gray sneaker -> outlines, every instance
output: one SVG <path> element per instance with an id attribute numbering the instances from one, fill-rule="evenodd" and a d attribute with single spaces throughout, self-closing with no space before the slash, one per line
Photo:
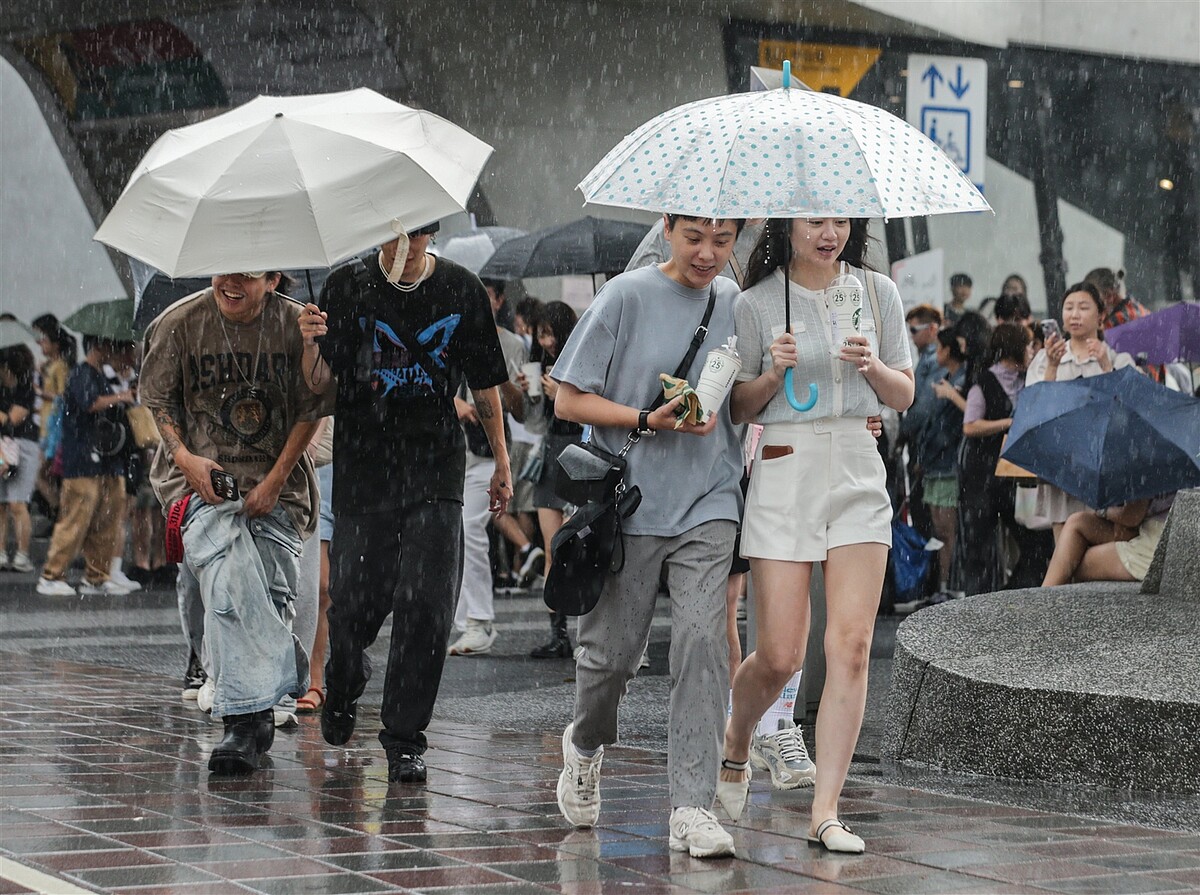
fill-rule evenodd
<path id="1" fill-rule="evenodd" d="M 773 788 L 779 790 L 789 790 L 814 785 L 817 769 L 808 754 L 800 728 L 787 719 L 779 719 L 777 733 L 766 736 L 753 735 L 749 754 L 752 765 L 761 770 L 769 771 Z"/>

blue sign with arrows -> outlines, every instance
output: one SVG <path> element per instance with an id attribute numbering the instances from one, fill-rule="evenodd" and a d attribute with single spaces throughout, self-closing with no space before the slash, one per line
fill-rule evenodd
<path id="1" fill-rule="evenodd" d="M 984 173 L 986 153 L 987 65 L 985 60 L 965 57 L 947 57 L 912 54 L 908 59 L 907 82 L 907 120 L 939 146 L 982 192 L 984 188 Z"/>

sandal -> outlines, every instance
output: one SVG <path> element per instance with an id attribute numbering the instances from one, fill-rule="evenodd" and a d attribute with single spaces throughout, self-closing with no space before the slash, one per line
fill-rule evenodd
<path id="1" fill-rule="evenodd" d="M 296 700 L 296 714 L 312 714 L 317 712 L 321 708 L 325 701 L 325 694 L 324 690 L 316 688 L 309 688 L 307 692 L 300 698 Z"/>
<path id="2" fill-rule="evenodd" d="M 811 843 L 818 844 L 828 851 L 841 853 L 862 854 L 865 850 L 865 843 L 860 837 L 853 833 L 847 825 L 835 818 L 831 818 L 822 822 L 817 828 L 815 835 L 808 835 L 807 840 Z"/>

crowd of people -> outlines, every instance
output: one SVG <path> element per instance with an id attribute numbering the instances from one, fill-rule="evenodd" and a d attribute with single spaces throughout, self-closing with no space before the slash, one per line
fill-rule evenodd
<path id="1" fill-rule="evenodd" d="M 0 556 L 4 568 L 30 573 L 31 500 L 55 521 L 37 593 L 118 596 L 165 572 L 175 583 L 188 658 L 184 693 L 225 725 L 208 767 L 216 774 L 253 772 L 280 727 L 317 712 L 325 740 L 339 747 L 355 736 L 361 696 L 374 672 L 367 651 L 393 615 L 380 710 L 389 782 L 424 783 L 427 737 L 446 657 L 486 654 L 497 644 L 496 590 L 536 586 L 554 564 L 553 538 L 575 509 L 557 493 L 557 456 L 584 440 L 610 452 L 631 448 L 625 482 L 642 500 L 620 531 L 624 564 L 606 576 L 598 606 L 579 620 L 574 644 L 565 613 L 551 611 L 549 638 L 531 657 L 575 660 L 576 690 L 556 794 L 563 817 L 578 828 L 597 824 L 604 748 L 617 740 L 617 711 L 630 681 L 644 665 L 656 603 L 664 594 L 671 607 L 669 735 L 670 847 L 700 858 L 733 854 L 733 841 L 712 809 L 740 817 L 754 769 L 768 772 L 774 789 L 814 786 L 809 837 L 830 851 L 862 853 L 866 843 L 838 818 L 838 804 L 863 719 L 873 627 L 889 577 L 893 525 L 907 519 L 935 549 L 934 571 L 897 611 L 1010 587 L 1144 577 L 1172 495 L 1105 510 L 1001 465 L 1000 452 L 1027 384 L 1103 375 L 1137 363 L 1104 344 L 1103 330 L 1146 311 L 1125 293 L 1123 275 L 1101 267 L 1065 292 L 1059 321 L 1034 321 L 1023 278 L 1008 276 L 997 298 L 973 305 L 971 277 L 955 273 L 946 305 L 904 308 L 897 286 L 867 264 L 867 222 L 845 219 L 714 221 L 665 214 L 624 273 L 611 277 L 582 316 L 562 301 L 508 303 L 505 282 L 486 281 L 430 249 L 437 224 L 412 231 L 393 221 L 395 240 L 332 271 L 316 304 L 292 301 L 280 270 L 219 274 L 209 287 L 172 305 L 149 326 L 140 363 L 135 344 L 85 332 L 78 364 L 75 338 L 48 314 L 34 321 L 43 364 L 23 345 L 0 350 L 0 430 L 4 435 Z M 682 413 L 683 395 L 656 400 L 692 333 L 702 342 L 685 377 L 697 383 L 707 350 L 735 335 L 742 362 L 726 406 L 701 419 Z M 812 760 L 793 714 L 810 625 L 808 593 L 815 563 L 824 568 L 826 676 Z M 863 295 L 853 331 L 838 330 L 829 300 L 833 283 L 857 283 Z M 750 573 L 757 617 L 756 648 L 743 659 L 736 615 Z M 789 374 L 815 386 L 815 406 L 801 415 L 783 386 Z M 136 433 L 134 408 L 153 417 L 152 436 Z M 85 566 L 79 589 L 65 580 L 80 552 Z"/>

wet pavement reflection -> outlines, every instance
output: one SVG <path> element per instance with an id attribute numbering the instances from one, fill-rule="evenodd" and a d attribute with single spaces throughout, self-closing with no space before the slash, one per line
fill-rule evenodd
<path id="1" fill-rule="evenodd" d="M 21 883 L 23 869 L 48 874 L 66 890 L 135 893 L 309 893 L 408 892 L 520 893 L 697 892 L 1178 892 L 1200 889 L 1200 835 L 1106 822 L 851 778 L 841 815 L 869 842 L 866 856 L 828 856 L 804 841 L 810 792 L 775 793 L 756 782 L 744 821 L 732 828 L 739 858 L 705 862 L 667 849 L 666 757 L 655 750 L 617 747 L 606 753 L 601 826 L 591 832 L 568 829 L 554 804 L 559 732 L 504 732 L 477 725 L 434 722 L 427 787 L 387 784 L 387 766 L 368 722 L 346 750 L 326 746 L 311 715 L 294 731 L 279 731 L 265 767 L 248 778 L 210 778 L 205 764 L 221 728 L 181 699 L 174 681 L 155 674 L 0 652 L 0 855 L 0 895 L 38 890 Z"/>

